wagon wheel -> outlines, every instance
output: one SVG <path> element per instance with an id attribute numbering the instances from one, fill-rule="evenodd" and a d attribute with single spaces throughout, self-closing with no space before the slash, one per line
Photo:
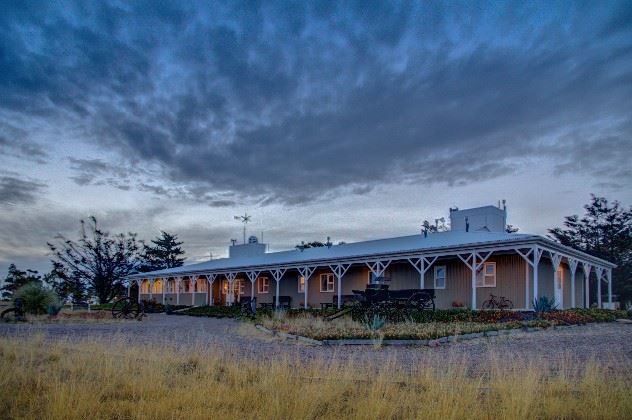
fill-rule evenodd
<path id="1" fill-rule="evenodd" d="M 490 299 L 483 302 L 482 307 L 483 310 L 496 309 L 497 305 L 496 306 L 496 302 L 491 299 Z"/>
<path id="2" fill-rule="evenodd" d="M 501 299 L 498 305 L 498 308 L 502 310 L 506 310 L 513 309 L 513 303 L 511 300 L 504 298 Z"/>
<path id="3" fill-rule="evenodd" d="M 0 319 L 9 321 L 18 320 L 18 316 L 16 314 L 16 309 L 12 307 L 5 310 L 0 313 Z"/>
<path id="4" fill-rule="evenodd" d="M 415 293 L 409 298 L 407 302 L 407 306 L 421 311 L 426 310 L 430 310 L 435 311 L 435 304 L 434 299 L 428 298 L 425 294 L 421 293 Z"/>
<path id="5" fill-rule="evenodd" d="M 132 319 L 137 318 L 142 315 L 142 310 L 141 305 L 136 302 L 132 299 L 128 297 L 126 298 L 122 298 L 115 302 L 111 310 L 113 318 L 118 319 Z"/>

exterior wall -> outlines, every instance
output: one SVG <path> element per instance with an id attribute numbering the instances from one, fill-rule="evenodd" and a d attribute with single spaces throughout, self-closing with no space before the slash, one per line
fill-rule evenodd
<path id="1" fill-rule="evenodd" d="M 515 308 L 525 308 L 525 268 L 526 262 L 518 255 L 492 255 L 487 261 L 496 263 L 497 276 L 496 281 L 496 287 L 477 287 L 477 308 L 480 308 L 485 300 L 489 299 L 489 295 L 503 296 L 512 301 Z M 454 301 L 461 303 L 469 308 L 471 304 L 471 271 L 459 258 L 448 258 L 439 260 L 426 271 L 424 278 L 424 288 L 434 288 L 434 266 L 446 266 L 446 289 L 435 289 L 436 297 L 435 301 L 437 308 L 451 308 Z M 419 288 L 420 282 L 420 275 L 409 263 L 397 263 L 391 264 L 384 275 L 392 280 L 390 286 L 392 290 Z"/>
<path id="2" fill-rule="evenodd" d="M 539 261 L 538 270 L 538 297 L 545 296 L 550 298 L 554 297 L 554 275 L 552 265 L 550 260 L 543 258 Z"/>
<path id="3" fill-rule="evenodd" d="M 496 287 L 477 287 L 477 309 L 492 294 L 510 299 L 516 309 L 524 308 L 526 299 L 532 306 L 533 298 L 533 270 L 518 254 L 493 254 L 487 261 L 496 263 Z M 427 271 L 424 277 L 424 288 L 434 288 L 434 266 L 446 266 L 446 289 L 435 289 L 436 308 L 451 308 L 454 302 L 460 302 L 466 307 L 470 307 L 471 291 L 471 271 L 459 258 L 445 258 L 437 260 Z M 420 288 L 420 276 L 416 269 L 408 262 L 398 261 L 391 264 L 383 275 L 391 279 L 390 286 L 391 290 Z M 322 267 L 314 272 L 307 283 L 308 291 L 308 305 L 313 308 L 320 308 L 323 303 L 331 304 L 337 301 L 337 281 L 332 292 L 320 292 L 320 274 L 331 273 L 329 268 Z M 350 295 L 354 290 L 364 290 L 369 280 L 369 268 L 359 264 L 350 268 L 342 279 L 342 295 Z M 298 291 L 298 283 L 299 273 L 292 269 L 285 273 L 279 284 L 280 296 L 290 296 L 292 307 L 303 307 L 304 294 Z M 543 257 L 538 266 L 539 281 L 538 296 L 554 297 L 554 275 L 550 259 Z M 258 293 L 258 279 L 253 290 L 258 303 L 273 303 L 276 292 L 276 284 L 271 273 L 263 272 L 259 275 L 268 277 L 270 283 L 269 292 L 264 294 Z M 576 307 L 585 307 L 584 273 L 579 265 L 575 278 L 575 293 Z M 563 308 L 571 308 L 571 280 L 569 268 L 565 260 L 561 266 L 564 270 L 563 279 Z M 191 293 L 180 293 L 180 305 L 204 305 L 209 292 L 204 290 L 205 286 L 200 286 L 193 303 Z M 226 301 L 226 295 L 220 293 L 223 277 L 218 277 L 213 284 L 213 304 L 224 305 Z M 242 273 L 236 278 L 243 280 L 245 286 L 243 297 L 249 298 L 251 294 L 251 281 Z M 176 293 L 165 293 L 165 302 L 176 304 Z M 162 293 L 153 292 L 153 299 L 157 302 L 162 302 Z M 149 294 L 141 293 L 141 299 L 149 300 Z M 528 285 L 524 283 L 528 275 Z M 608 298 L 604 295 L 604 301 Z"/>
<path id="4" fill-rule="evenodd" d="M 512 301 L 515 309 L 525 308 L 525 266 L 527 263 L 518 255 L 493 255 L 486 261 L 491 262 L 496 262 L 496 287 L 481 287 L 477 288 L 477 308 L 481 308 L 484 301 L 489 299 L 491 294 L 498 296 L 502 296 Z"/>

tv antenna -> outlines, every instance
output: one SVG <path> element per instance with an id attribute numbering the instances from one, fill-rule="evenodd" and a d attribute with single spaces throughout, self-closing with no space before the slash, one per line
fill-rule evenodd
<path id="1" fill-rule="evenodd" d="M 240 220 L 243 224 L 243 243 L 246 244 L 246 226 L 249 221 L 251 221 L 251 216 L 246 213 L 242 216 L 234 216 L 235 221 L 236 220 Z"/>

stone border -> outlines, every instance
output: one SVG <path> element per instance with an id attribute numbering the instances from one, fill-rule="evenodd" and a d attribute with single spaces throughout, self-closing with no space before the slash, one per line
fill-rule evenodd
<path id="1" fill-rule="evenodd" d="M 472 333 L 441 337 L 434 339 L 361 339 L 316 340 L 311 338 L 287 333 L 270 329 L 260 324 L 255 324 L 255 328 L 263 332 L 285 340 L 292 340 L 310 345 L 329 346 L 370 345 L 411 346 L 421 346 L 436 347 L 444 344 L 486 337 L 505 336 L 541 331 L 548 329 L 541 327 L 534 327 L 494 330 L 484 332 Z M 553 326 L 549 328 L 559 330 L 578 327 L 580 324 Z"/>

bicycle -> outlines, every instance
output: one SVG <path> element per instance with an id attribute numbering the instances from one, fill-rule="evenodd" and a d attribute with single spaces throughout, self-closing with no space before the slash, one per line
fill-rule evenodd
<path id="1" fill-rule="evenodd" d="M 513 309 L 513 303 L 511 300 L 507 299 L 503 296 L 496 296 L 490 293 L 490 299 L 484 301 L 482 305 L 482 309 L 497 309 L 504 310 Z"/>

